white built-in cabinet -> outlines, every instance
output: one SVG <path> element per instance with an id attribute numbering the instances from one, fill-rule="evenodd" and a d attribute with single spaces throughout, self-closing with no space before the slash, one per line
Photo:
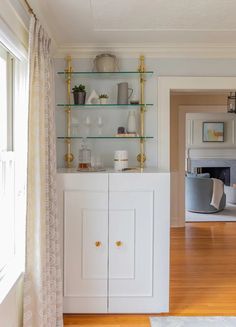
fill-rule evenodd
<path id="1" fill-rule="evenodd" d="M 169 294 L 169 174 L 155 172 L 141 173 L 66 173 L 60 172 L 58 176 L 59 211 L 61 227 L 61 238 L 63 261 L 64 289 L 64 312 L 71 313 L 119 313 L 164 312 L 168 311 Z"/>

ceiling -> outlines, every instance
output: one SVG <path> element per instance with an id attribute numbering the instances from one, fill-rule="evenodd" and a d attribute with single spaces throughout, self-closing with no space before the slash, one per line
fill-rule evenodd
<path id="1" fill-rule="evenodd" d="M 148 0 L 144 1 L 140 0 L 29 0 L 32 6 L 40 16 L 44 19 L 54 38 L 58 45 L 85 43 L 99 44 L 120 43 L 126 43 L 130 44 L 137 43 L 176 43 L 235 43 L 236 37 L 236 21 L 235 17 L 236 7 L 236 0 Z"/>

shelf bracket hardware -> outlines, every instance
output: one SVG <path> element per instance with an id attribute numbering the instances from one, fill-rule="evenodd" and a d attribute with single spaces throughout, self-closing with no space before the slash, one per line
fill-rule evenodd
<path id="1" fill-rule="evenodd" d="M 139 71 L 140 75 L 140 103 L 142 104 L 140 107 L 140 137 L 141 135 L 140 144 L 140 152 L 137 157 L 137 160 L 140 164 L 140 168 L 142 169 L 144 168 L 144 164 L 146 160 L 145 151 L 145 138 L 144 140 L 145 132 L 145 113 L 146 109 L 145 100 L 145 81 L 146 83 L 145 76 L 145 67 L 144 60 L 145 60 L 143 55 L 141 55 L 140 58 L 140 63 L 138 71 Z"/>
<path id="2" fill-rule="evenodd" d="M 71 168 L 73 163 L 74 157 L 71 151 L 71 81 L 72 65 L 72 61 L 71 56 L 67 56 L 66 59 L 67 63 L 67 67 L 65 71 L 66 75 L 67 93 L 67 101 L 68 105 L 66 109 L 65 108 L 66 117 L 66 121 L 67 139 L 65 140 L 66 146 L 66 153 L 64 157 L 65 163 L 66 161 L 66 166 L 67 168 Z"/>

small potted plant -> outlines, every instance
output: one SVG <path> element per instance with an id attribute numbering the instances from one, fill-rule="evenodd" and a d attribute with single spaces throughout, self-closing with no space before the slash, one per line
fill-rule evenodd
<path id="1" fill-rule="evenodd" d="M 85 86 L 81 84 L 79 86 L 75 85 L 72 89 L 72 90 L 74 97 L 74 104 L 77 105 L 84 105 L 85 103 L 86 95 Z"/>
<path id="2" fill-rule="evenodd" d="M 106 94 L 100 94 L 99 96 L 100 104 L 106 104 L 107 103 L 108 95 Z"/>

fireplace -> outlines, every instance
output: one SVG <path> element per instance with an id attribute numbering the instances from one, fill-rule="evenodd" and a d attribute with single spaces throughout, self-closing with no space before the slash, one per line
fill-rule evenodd
<path id="1" fill-rule="evenodd" d="M 222 180 L 225 185 L 230 186 L 230 167 L 197 167 L 197 172 L 200 173 L 209 173 L 211 178 L 216 178 Z"/>

